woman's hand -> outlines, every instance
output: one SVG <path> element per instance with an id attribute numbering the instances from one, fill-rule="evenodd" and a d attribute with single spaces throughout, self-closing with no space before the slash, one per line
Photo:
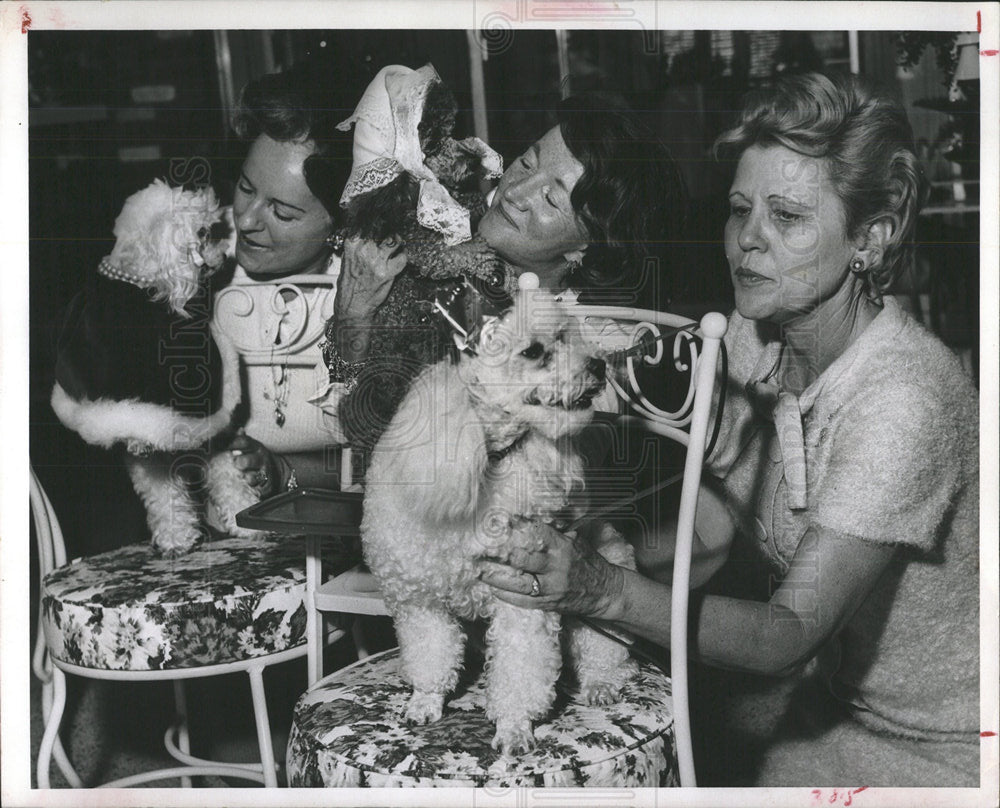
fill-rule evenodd
<path id="1" fill-rule="evenodd" d="M 514 549 L 510 554 L 507 565 L 487 559 L 481 562 L 481 580 L 492 587 L 497 598 L 522 608 L 538 608 L 605 619 L 615 619 L 624 587 L 624 570 L 607 561 L 573 532 L 564 534 L 545 523 L 531 522 L 520 528 L 532 533 L 527 545 L 539 548 L 535 550 Z M 535 578 L 538 583 L 538 595 L 531 595 Z"/>
<path id="2" fill-rule="evenodd" d="M 240 431 L 230 444 L 229 450 L 233 456 L 234 466 L 242 473 L 247 484 L 257 490 L 263 499 L 284 487 L 283 469 L 278 456 L 270 451 L 259 442 Z"/>
<path id="3" fill-rule="evenodd" d="M 406 267 L 407 257 L 400 243 L 392 238 L 378 245 L 373 241 L 350 238 L 345 243 L 336 299 L 336 313 L 339 318 L 369 320 L 379 305 L 386 299 L 394 279 Z"/>
<path id="4" fill-rule="evenodd" d="M 337 347 L 343 359 L 349 362 L 358 362 L 367 359 L 369 339 L 369 327 L 376 310 L 385 300 L 396 277 L 407 265 L 407 257 L 398 241 L 390 240 L 377 244 L 372 241 L 352 238 L 346 240 L 335 302 L 336 334 Z"/>

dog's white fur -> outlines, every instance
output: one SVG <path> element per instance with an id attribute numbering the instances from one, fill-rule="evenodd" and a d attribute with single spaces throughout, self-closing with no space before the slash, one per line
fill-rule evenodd
<path id="1" fill-rule="evenodd" d="M 209 186 L 193 192 L 170 186 L 161 180 L 155 180 L 150 185 L 127 198 L 113 228 L 116 242 L 109 257 L 111 263 L 125 269 L 143 282 L 143 286 L 153 292 L 153 301 L 165 301 L 172 310 L 183 316 L 189 316 L 186 306 L 198 291 L 203 277 L 221 266 L 226 255 L 233 252 L 233 227 L 225 218 L 231 211 L 221 208 L 213 189 Z M 230 231 L 222 238 L 220 227 Z"/>
<path id="2" fill-rule="evenodd" d="M 426 369 L 417 379 L 376 448 L 367 478 L 362 534 L 365 558 L 380 584 L 400 642 L 403 672 L 414 689 L 406 716 L 411 722 L 428 723 L 441 717 L 445 696 L 456 686 L 466 638 L 459 619 L 490 618 L 487 634 L 487 714 L 497 724 L 493 746 L 511 755 L 533 747 L 532 723 L 550 710 L 561 665 L 560 616 L 555 612 L 519 608 L 497 600 L 478 578 L 483 556 L 504 560 L 514 548 L 539 549 L 530 521 L 578 515 L 583 472 L 569 439 L 592 418 L 591 398 L 603 389 L 603 373 L 597 372 L 571 318 L 552 298 L 536 291 L 522 293 L 516 307 L 482 333 L 476 357 L 463 356 L 458 364 L 446 360 Z M 568 643 L 584 698 L 590 703 L 612 702 L 635 669 L 623 647 L 581 625 L 572 624 Z M 608 525 L 598 538 L 598 551 L 614 563 L 634 568 L 632 548 Z"/>
<path id="3" fill-rule="evenodd" d="M 223 374 L 220 408 L 205 416 L 185 415 L 169 407 L 135 399 L 74 399 L 56 382 L 50 402 L 61 422 L 91 444 L 107 448 L 122 442 L 128 450 L 126 466 L 135 489 L 145 506 L 153 544 L 162 555 L 178 556 L 191 550 L 204 533 L 200 508 L 191 487 L 204 486 L 225 530 L 233 536 L 258 535 L 235 525 L 235 513 L 258 502 L 259 494 L 246 482 L 227 451 L 208 456 L 202 446 L 231 427 L 232 414 L 241 401 L 239 355 L 231 341 L 213 327 L 212 334 L 222 360 Z M 232 247 L 228 236 L 233 230 L 211 187 L 186 192 L 158 180 L 128 198 L 114 225 L 116 242 L 108 261 L 151 293 L 151 305 L 165 304 L 182 317 L 190 317 L 187 306 L 200 289 L 205 276 L 219 267 Z"/>

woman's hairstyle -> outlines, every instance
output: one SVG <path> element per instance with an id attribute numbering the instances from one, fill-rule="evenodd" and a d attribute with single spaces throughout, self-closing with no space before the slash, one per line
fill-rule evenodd
<path id="1" fill-rule="evenodd" d="M 716 158 L 736 161 L 747 148 L 754 145 L 781 145 L 797 153 L 826 160 L 828 177 L 846 211 L 846 230 L 851 238 L 860 238 L 875 221 L 889 216 L 895 226 L 881 257 L 869 272 L 870 292 L 877 295 L 887 290 L 907 265 L 912 255 L 916 217 L 926 192 L 926 182 L 914 148 L 911 128 L 902 106 L 886 93 L 855 75 L 809 73 L 782 78 L 772 87 L 750 96 L 735 126 L 721 134 L 715 143 Z"/>
<path id="2" fill-rule="evenodd" d="M 352 164 L 353 133 L 339 131 L 335 126 L 351 115 L 361 90 L 307 61 L 280 73 L 267 74 L 249 82 L 242 91 L 231 122 L 238 138 L 249 144 L 262 134 L 280 142 L 312 140 L 316 151 L 304 161 L 304 174 L 308 186 L 337 223 L 342 215 L 339 200 L 350 173 Z"/>
<path id="3" fill-rule="evenodd" d="M 560 131 L 569 150 L 585 168 L 571 194 L 571 203 L 586 227 L 589 239 L 583 264 L 567 280 L 571 286 L 604 286 L 634 279 L 646 256 L 655 255 L 680 237 L 687 205 L 687 195 L 683 179 L 669 150 L 660 140 L 614 97 L 598 93 L 568 97 L 557 108 Z"/>

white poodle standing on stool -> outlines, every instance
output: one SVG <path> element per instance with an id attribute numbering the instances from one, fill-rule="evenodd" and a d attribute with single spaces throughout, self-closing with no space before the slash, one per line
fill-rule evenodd
<path id="1" fill-rule="evenodd" d="M 605 388 L 605 364 L 580 341 L 577 324 L 552 297 L 537 290 L 522 290 L 513 310 L 484 326 L 474 353 L 428 367 L 417 379 L 375 450 L 367 478 L 362 535 L 365 558 L 379 582 L 399 639 L 403 672 L 413 688 L 406 719 L 422 725 L 440 719 L 446 696 L 456 687 L 466 639 L 460 620 L 488 618 L 486 669 L 487 716 L 497 724 L 493 747 L 515 755 L 534 747 L 533 724 L 551 709 L 562 661 L 559 613 L 524 609 L 498 601 L 477 577 L 485 556 L 504 560 L 513 548 L 540 549 L 531 529 L 533 520 L 573 520 L 578 516 L 584 469 L 569 440 L 592 419 L 592 399 Z M 593 704 L 613 702 L 636 669 L 623 646 L 573 622 L 569 645 L 584 699 Z M 598 538 L 598 551 L 611 562 L 634 568 L 632 549 L 609 525 Z"/>
<path id="2" fill-rule="evenodd" d="M 232 535 L 255 535 L 236 526 L 234 514 L 260 500 L 257 491 L 246 483 L 228 452 L 216 451 L 210 442 L 226 443 L 233 436 L 241 393 L 239 359 L 235 347 L 210 327 L 211 302 L 206 279 L 224 263 L 232 229 L 211 187 L 188 191 L 158 180 L 128 198 L 114 225 L 115 247 L 70 306 L 60 338 L 52 406 L 62 423 L 93 445 L 109 448 L 119 444 L 126 448 L 125 463 L 132 482 L 145 507 L 155 549 L 164 556 L 178 556 L 191 550 L 206 533 L 198 488 L 204 489 L 217 507 L 225 530 Z"/>

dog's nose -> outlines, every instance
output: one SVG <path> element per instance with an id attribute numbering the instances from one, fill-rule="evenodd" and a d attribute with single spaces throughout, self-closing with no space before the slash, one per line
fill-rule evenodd
<path id="1" fill-rule="evenodd" d="M 606 362 L 602 359 L 595 357 L 590 357 L 587 362 L 587 370 L 600 381 L 604 381 L 606 376 Z"/>

